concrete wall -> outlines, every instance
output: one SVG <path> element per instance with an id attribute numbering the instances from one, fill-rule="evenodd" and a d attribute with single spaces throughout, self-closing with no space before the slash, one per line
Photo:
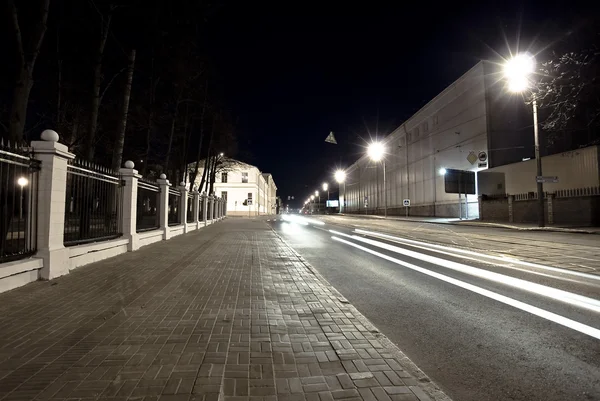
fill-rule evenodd
<path id="1" fill-rule="evenodd" d="M 555 224 L 566 225 L 584 225 L 600 226 L 600 196 L 580 196 L 582 197 L 566 198 L 557 198 L 553 199 L 553 215 Z"/>
<path id="2" fill-rule="evenodd" d="M 347 169 L 345 188 L 342 192 L 341 201 L 346 200 L 346 212 L 364 212 L 364 198 L 368 197 L 368 207 L 382 209 L 386 195 L 389 209 L 402 208 L 402 199 L 410 198 L 414 213 L 433 213 L 433 205 L 457 204 L 458 198 L 456 194 L 446 194 L 444 188 L 444 178 L 439 172 L 441 167 L 476 171 L 480 170 L 476 160 L 473 164 L 467 160 L 470 153 L 477 154 L 488 149 L 486 127 L 486 108 L 483 64 L 479 63 L 456 81 L 383 140 L 386 147 L 386 186 L 384 195 L 382 163 L 373 163 L 365 155 Z M 443 206 L 444 214 L 452 214 L 451 206 Z M 477 196 L 469 196 L 470 201 L 476 202 Z M 477 207 L 473 211 L 477 215 Z"/>
<path id="3" fill-rule="evenodd" d="M 542 170 L 544 176 L 558 176 L 559 183 L 544 183 L 545 192 L 553 192 L 558 190 L 578 188 L 596 187 L 600 186 L 600 177 L 598 160 L 599 146 L 593 146 L 573 151 L 542 157 Z M 530 160 L 489 169 L 478 173 L 478 179 L 481 194 L 518 194 L 536 191 L 536 160 Z"/>

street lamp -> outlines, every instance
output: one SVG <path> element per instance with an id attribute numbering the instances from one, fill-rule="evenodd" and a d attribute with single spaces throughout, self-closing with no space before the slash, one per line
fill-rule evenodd
<path id="1" fill-rule="evenodd" d="M 443 176 L 447 173 L 447 169 L 445 168 L 440 168 L 439 170 L 439 174 Z"/>
<path id="2" fill-rule="evenodd" d="M 383 170 L 384 202 L 384 217 L 387 217 L 387 203 L 386 180 L 386 167 L 384 155 L 385 155 L 385 149 L 384 145 L 380 142 L 374 142 L 369 145 L 367 152 L 368 155 L 372 161 L 377 162 L 382 161 Z"/>
<path id="3" fill-rule="evenodd" d="M 344 183 L 344 190 L 343 203 L 340 203 L 340 212 L 344 212 L 344 208 L 346 200 L 345 197 L 345 183 L 346 175 L 345 171 L 341 170 L 337 170 L 335 173 L 334 177 L 337 183 L 340 184 Z"/>
<path id="4" fill-rule="evenodd" d="M 517 93 L 523 92 L 531 87 L 531 81 L 530 77 L 535 69 L 535 58 L 529 54 L 519 54 L 507 61 L 504 67 L 504 75 L 507 80 L 509 91 Z M 539 227 L 545 227 L 544 204 L 544 198 L 542 172 L 542 163 L 540 153 L 537 111 L 537 102 L 534 94 L 532 98 L 535 155 L 537 170 L 536 175 L 538 202 L 538 223 Z"/>
<path id="5" fill-rule="evenodd" d="M 323 183 L 322 187 L 323 189 L 323 191 L 327 191 L 327 200 L 329 200 L 329 188 L 328 183 Z"/>
<path id="6" fill-rule="evenodd" d="M 23 187 L 27 185 L 28 185 L 29 181 L 26 177 L 19 177 L 17 181 L 17 183 L 20 187 L 20 195 L 19 214 L 19 219 L 22 220 L 23 199 Z"/>
<path id="7" fill-rule="evenodd" d="M 318 190 L 316 191 L 315 192 L 315 197 L 318 197 L 317 212 L 320 213 L 320 194 Z"/>

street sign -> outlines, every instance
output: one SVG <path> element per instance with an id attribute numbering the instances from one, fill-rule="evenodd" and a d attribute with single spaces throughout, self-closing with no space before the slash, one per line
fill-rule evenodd
<path id="1" fill-rule="evenodd" d="M 467 162 L 468 160 L 470 164 L 474 164 L 478 159 L 477 155 L 475 155 L 475 152 L 471 151 L 467 157 Z"/>
<path id="2" fill-rule="evenodd" d="M 487 153 L 483 151 L 482 151 L 478 153 L 478 158 L 480 162 L 486 162 L 487 160 Z"/>
<path id="3" fill-rule="evenodd" d="M 479 168 L 487 168 L 487 162 L 479 162 L 478 165 Z"/>
<path id="4" fill-rule="evenodd" d="M 451 169 L 446 169 L 446 172 L 444 176 L 445 188 L 445 193 L 468 194 L 475 195 L 475 172 L 471 171 Z"/>
<path id="5" fill-rule="evenodd" d="M 539 183 L 557 183 L 559 182 L 558 177 L 559 176 L 536 176 L 536 182 Z"/>
<path id="6" fill-rule="evenodd" d="M 330 132 L 330 133 L 325 140 L 325 142 L 331 143 L 333 144 L 337 144 L 337 142 L 336 140 L 333 132 Z"/>
<path id="7" fill-rule="evenodd" d="M 410 199 L 404 199 L 403 202 L 403 206 L 407 206 L 406 207 L 410 206 Z"/>
<path id="8" fill-rule="evenodd" d="M 251 199 L 247 199 L 247 205 L 250 206 L 252 205 L 253 200 Z"/>

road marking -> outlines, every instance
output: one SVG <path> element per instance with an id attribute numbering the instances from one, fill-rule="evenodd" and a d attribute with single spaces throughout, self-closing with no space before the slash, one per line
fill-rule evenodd
<path id="1" fill-rule="evenodd" d="M 546 310 L 525 303 L 494 292 L 459 280 L 412 264 L 360 245 L 332 235 L 332 240 L 338 241 L 389 261 L 435 278 L 476 293 L 505 304 L 524 311 L 587 335 L 600 340 L 600 330 Z"/>
<path id="2" fill-rule="evenodd" d="M 558 268 L 524 261 L 515 258 L 490 255 L 483 254 L 478 252 L 463 249 L 450 247 L 439 245 L 397 237 L 391 235 L 370 231 L 359 229 L 355 229 L 354 231 L 359 234 L 363 234 L 392 240 L 399 242 L 404 242 L 410 244 L 416 244 L 432 248 L 450 251 L 489 259 L 518 264 L 524 266 L 547 270 L 565 274 L 578 276 L 600 281 L 600 276 L 598 275 Z"/>
<path id="3" fill-rule="evenodd" d="M 494 272 L 428 255 L 391 245 L 381 242 L 357 236 L 343 235 L 362 242 L 406 256 L 417 259 L 451 269 L 456 271 L 530 292 L 546 297 L 600 313 L 600 301 L 595 299 L 576 294 L 562 290 Z"/>

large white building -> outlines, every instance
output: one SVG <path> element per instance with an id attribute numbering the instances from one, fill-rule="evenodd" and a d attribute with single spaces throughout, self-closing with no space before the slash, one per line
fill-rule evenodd
<path id="1" fill-rule="evenodd" d="M 215 178 L 214 191 L 217 196 L 227 200 L 227 216 L 252 216 L 276 214 L 276 196 L 277 187 L 274 182 L 272 175 L 267 173 L 263 173 L 256 167 L 242 162 L 234 161 L 225 162 Z M 194 187 L 199 185 L 202 175 L 203 169 L 201 168 L 195 182 Z"/>
<path id="2" fill-rule="evenodd" d="M 385 146 L 386 186 L 383 186 L 383 162 L 372 162 L 366 154 L 348 168 L 346 182 L 342 189 L 340 199 L 344 212 L 355 213 L 383 214 L 386 195 L 388 214 L 405 215 L 406 209 L 403 205 L 403 199 L 410 199 L 410 214 L 426 216 L 456 216 L 459 212 L 459 199 L 457 194 L 446 193 L 442 168 L 477 172 L 484 169 L 516 162 L 533 155 L 533 138 L 532 119 L 522 98 L 507 93 L 496 65 L 481 61 L 419 110 L 404 123 L 382 140 Z M 468 196 L 469 217 L 478 217 L 477 194 Z"/>

